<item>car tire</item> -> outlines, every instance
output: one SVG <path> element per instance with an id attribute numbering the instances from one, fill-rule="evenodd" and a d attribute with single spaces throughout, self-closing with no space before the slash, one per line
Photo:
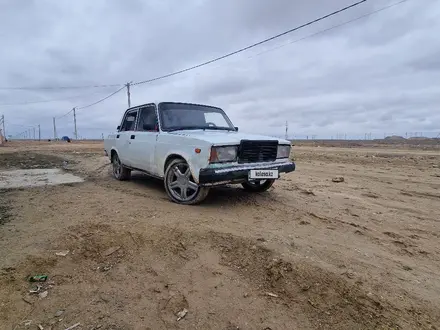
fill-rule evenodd
<path id="1" fill-rule="evenodd" d="M 168 164 L 165 172 L 164 183 L 165 189 L 171 201 L 184 205 L 195 205 L 201 203 L 207 196 L 209 191 L 209 187 L 201 187 L 195 183 L 188 164 L 184 159 L 174 159 Z"/>
<path id="2" fill-rule="evenodd" d="M 276 180 L 271 180 L 267 179 L 269 180 L 261 180 L 249 182 L 249 181 L 242 183 L 243 188 L 247 191 L 252 192 L 262 192 L 266 191 L 271 188 L 275 181 Z"/>
<path id="3" fill-rule="evenodd" d="M 117 153 L 115 153 L 112 158 L 112 171 L 113 175 L 117 180 L 124 181 L 129 180 L 131 176 L 131 170 L 123 165 L 121 162 L 119 157 Z"/>

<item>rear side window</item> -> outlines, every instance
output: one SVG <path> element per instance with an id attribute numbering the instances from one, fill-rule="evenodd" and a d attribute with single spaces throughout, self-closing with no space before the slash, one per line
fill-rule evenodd
<path id="1" fill-rule="evenodd" d="M 128 112 L 125 117 L 123 123 L 122 123 L 120 131 L 133 131 L 135 130 L 137 115 L 138 115 L 138 111 L 136 110 L 137 111 Z"/>
<path id="2" fill-rule="evenodd" d="M 150 107 L 145 107 L 140 109 L 140 116 L 137 130 L 140 131 L 157 131 L 158 129 L 158 122 L 157 117 L 156 110 L 154 106 L 148 106 Z"/>

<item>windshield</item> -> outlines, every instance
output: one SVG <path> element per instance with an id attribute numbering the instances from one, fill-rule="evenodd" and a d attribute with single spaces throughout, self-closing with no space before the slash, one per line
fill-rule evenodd
<path id="1" fill-rule="evenodd" d="M 161 125 L 162 129 L 166 131 L 190 129 L 202 129 L 225 130 L 235 130 L 231 122 L 224 112 L 224 111 L 218 108 L 208 106 L 178 103 L 160 103 L 159 108 Z"/>

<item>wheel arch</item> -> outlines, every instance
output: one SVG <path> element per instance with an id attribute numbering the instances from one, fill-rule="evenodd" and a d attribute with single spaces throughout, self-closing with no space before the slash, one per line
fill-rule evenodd
<path id="1" fill-rule="evenodd" d="M 118 154 L 117 150 L 113 148 L 112 148 L 110 152 L 110 159 L 113 160 L 114 155 Z"/>
<path id="2" fill-rule="evenodd" d="M 168 155 L 164 163 L 164 167 L 163 170 L 165 174 L 167 168 L 171 161 L 175 160 L 176 159 L 182 159 L 186 161 L 189 165 L 191 168 L 191 165 L 185 157 L 181 155 L 176 153 L 171 153 L 173 154 Z"/>
<path id="3" fill-rule="evenodd" d="M 170 162 L 176 159 L 181 159 L 185 161 L 189 166 L 192 175 L 195 182 L 199 184 L 197 166 L 190 161 L 190 159 L 189 155 L 185 155 L 184 153 L 172 152 L 166 158 L 163 167 L 164 178 L 168 166 Z"/>

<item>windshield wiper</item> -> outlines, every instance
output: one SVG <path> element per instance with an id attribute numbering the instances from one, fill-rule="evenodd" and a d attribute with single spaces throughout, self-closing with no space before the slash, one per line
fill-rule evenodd
<path id="1" fill-rule="evenodd" d="M 208 130 L 222 130 L 235 131 L 235 129 L 226 127 L 207 126 L 180 126 L 178 127 L 174 127 L 167 129 L 166 130 L 166 131 L 171 132 L 181 130 L 193 130 L 197 129 Z"/>
<path id="2" fill-rule="evenodd" d="M 169 132 L 181 130 L 187 130 L 202 129 L 206 129 L 206 127 L 196 126 L 181 126 L 177 127 L 173 127 L 165 130 Z"/>
<path id="3" fill-rule="evenodd" d="M 209 126 L 210 127 L 205 127 L 205 129 L 218 130 L 222 130 L 235 131 L 235 129 L 227 127 L 223 127 Z"/>

